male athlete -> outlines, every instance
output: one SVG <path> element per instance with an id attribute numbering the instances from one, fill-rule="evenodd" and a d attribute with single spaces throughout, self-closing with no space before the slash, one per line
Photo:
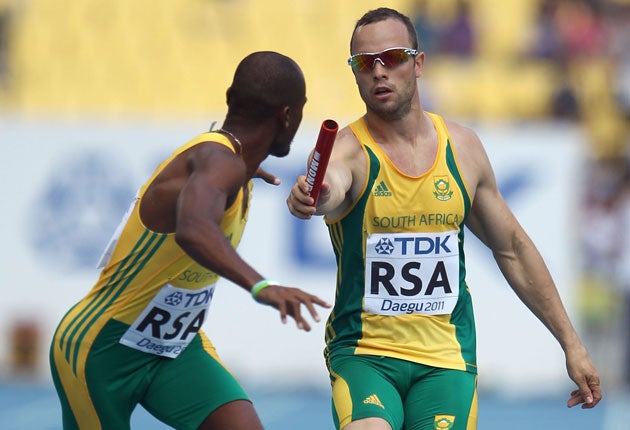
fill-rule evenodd
<path id="1" fill-rule="evenodd" d="M 381 8 L 367 12 L 357 23 L 351 37 L 349 62 L 367 113 L 338 133 L 316 208 L 303 175 L 299 177 L 286 202 L 296 217 L 308 220 L 313 214 L 324 215 L 338 264 L 335 305 L 326 325 L 326 357 L 332 383 L 333 418 L 338 430 L 391 430 L 476 429 L 477 420 L 477 374 L 475 329 L 471 293 L 465 282 L 464 225 L 491 249 L 504 276 L 519 297 L 555 336 L 565 353 L 568 374 L 579 388 L 571 393 L 567 406 L 595 407 L 602 397 L 597 370 L 572 326 L 544 261 L 500 195 L 489 160 L 477 135 L 469 129 L 422 109 L 417 82 L 423 71 L 424 53 L 419 51 L 416 32 L 409 18 L 392 9 Z"/>
<path id="2" fill-rule="evenodd" d="M 67 313 L 58 326 L 51 347 L 52 374 L 62 407 L 64 429 L 129 429 L 131 414 L 138 403 L 155 417 L 176 429 L 259 430 L 262 426 L 250 400 L 228 369 L 221 363 L 212 344 L 200 329 L 203 323 L 219 277 L 225 277 L 250 292 L 256 301 L 277 308 L 284 323 L 288 315 L 294 318 L 299 328 L 307 331 L 311 328 L 300 312 L 304 304 L 313 318 L 319 320 L 314 305 L 329 306 L 319 298 L 297 289 L 280 286 L 266 279 L 240 257 L 235 250 L 246 224 L 253 179 L 261 162 L 269 155 L 283 157 L 289 153 L 290 145 L 299 126 L 306 98 L 304 77 L 298 65 L 290 58 L 274 52 L 256 52 L 241 60 L 227 94 L 228 111 L 222 129 L 200 135 L 178 149 L 162 163 L 142 187 L 103 255 L 100 276 L 91 291 Z"/>

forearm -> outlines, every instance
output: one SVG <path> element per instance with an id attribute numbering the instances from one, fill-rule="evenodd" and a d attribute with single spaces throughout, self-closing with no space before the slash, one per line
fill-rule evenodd
<path id="1" fill-rule="evenodd" d="M 220 230 L 216 229 L 208 228 L 203 229 L 198 227 L 195 233 L 187 236 L 183 234 L 175 237 L 181 248 L 195 261 L 202 266 L 222 277 L 227 279 L 247 290 L 262 277 L 257 271 L 241 258 Z"/>
<path id="2" fill-rule="evenodd" d="M 495 253 L 495 258 L 508 283 L 520 299 L 547 328 L 558 341 L 564 351 L 582 345 L 572 325 L 552 277 L 545 263 L 537 249 L 527 236 L 515 241 L 509 252 Z"/>
<path id="3" fill-rule="evenodd" d="M 333 215 L 343 209 L 343 205 L 352 184 L 352 175 L 346 163 L 342 162 L 331 162 L 325 176 L 324 181 L 327 185 L 320 195 L 316 207 L 315 215 Z"/>

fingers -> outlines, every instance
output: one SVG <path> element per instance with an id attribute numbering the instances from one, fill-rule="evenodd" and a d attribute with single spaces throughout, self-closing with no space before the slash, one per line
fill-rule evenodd
<path id="1" fill-rule="evenodd" d="M 301 306 L 305 305 L 314 321 L 319 322 L 320 318 L 314 306 L 317 305 L 330 309 L 331 305 L 318 297 L 305 292 L 299 289 L 279 286 L 271 286 L 261 291 L 258 296 L 258 300 L 274 307 L 280 312 L 282 322 L 286 324 L 287 316 L 292 317 L 295 321 L 298 329 L 310 331 L 311 327 L 308 321 L 303 318 Z"/>
<path id="2" fill-rule="evenodd" d="M 254 176 L 255 177 L 262 179 L 267 183 L 273 185 L 280 185 L 281 181 L 278 177 L 268 172 L 260 167 L 259 167 L 256 172 Z"/>
<path id="3" fill-rule="evenodd" d="M 314 202 L 313 198 L 308 195 L 310 187 L 306 182 L 304 175 L 300 175 L 293 186 L 286 202 L 291 213 L 295 216 L 302 219 L 309 219 L 315 212 Z"/>
<path id="4" fill-rule="evenodd" d="M 570 393 L 570 397 L 567 402 L 567 406 L 570 408 L 580 404 L 582 409 L 589 409 L 596 406 L 602 398 L 602 392 L 598 376 L 590 376 L 585 383 L 578 384 L 579 388 Z"/>
<path id="5" fill-rule="evenodd" d="M 331 306 L 330 304 L 324 301 L 318 297 L 313 295 L 308 294 L 308 300 L 304 300 L 302 303 L 306 306 L 310 314 L 314 321 L 320 322 L 319 316 L 315 308 L 314 304 L 317 304 L 325 308 L 330 308 Z"/>
<path id="6" fill-rule="evenodd" d="M 571 408 L 583 402 L 582 397 L 579 391 L 580 390 L 575 390 L 570 393 L 570 397 L 567 402 L 567 407 Z"/>
<path id="7" fill-rule="evenodd" d="M 603 397 L 603 396 L 600 383 L 598 377 L 597 380 L 593 382 L 589 382 L 589 386 L 591 390 L 593 397 L 593 402 L 587 407 L 591 408 L 595 406 L 600 402 Z"/>
<path id="8" fill-rule="evenodd" d="M 330 307 L 330 305 L 316 296 L 304 292 L 298 289 L 291 289 L 296 295 L 289 303 L 290 315 L 295 319 L 298 329 L 302 329 L 308 332 L 311 328 L 310 324 L 303 318 L 301 310 L 303 304 L 308 310 L 311 316 L 315 322 L 320 322 L 320 318 L 315 308 L 314 304 L 318 304 L 324 307 Z"/>
<path id="9" fill-rule="evenodd" d="M 286 324 L 287 320 L 287 306 L 285 302 L 279 302 L 276 307 L 279 311 L 280 312 L 281 322 L 284 324 Z"/>
<path id="10" fill-rule="evenodd" d="M 580 404 L 582 404 L 581 408 L 584 409 L 593 408 L 599 401 L 595 402 L 593 398 L 590 394 L 584 396 L 579 390 L 575 390 L 571 392 L 569 400 L 567 402 L 567 406 L 570 408 Z"/>
<path id="11" fill-rule="evenodd" d="M 310 314 L 314 321 L 320 322 L 320 318 L 318 313 L 315 308 L 314 304 L 320 305 L 325 308 L 330 308 L 331 305 L 318 297 L 313 295 L 308 294 L 308 300 L 301 301 L 307 308 Z M 310 325 L 306 324 L 305 331 L 310 331 Z"/>

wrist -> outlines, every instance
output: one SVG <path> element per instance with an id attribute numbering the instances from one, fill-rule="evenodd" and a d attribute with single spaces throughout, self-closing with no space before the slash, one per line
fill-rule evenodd
<path id="1" fill-rule="evenodd" d="M 252 286 L 250 291 L 252 296 L 254 300 L 259 301 L 258 298 L 259 293 L 264 289 L 272 285 L 277 285 L 277 282 L 272 280 L 266 279 L 262 279 L 256 283 Z"/>

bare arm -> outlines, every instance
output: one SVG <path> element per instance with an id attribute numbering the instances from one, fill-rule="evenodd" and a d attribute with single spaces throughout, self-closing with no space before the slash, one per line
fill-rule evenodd
<path id="1" fill-rule="evenodd" d="M 197 149 L 188 157 L 187 164 L 189 175 L 177 198 L 175 239 L 185 252 L 200 264 L 242 286 L 252 285 L 263 277 L 244 261 L 233 248 L 219 226 L 225 210 L 246 182 L 244 163 L 230 151 L 217 145 L 207 145 Z"/>
<path id="2" fill-rule="evenodd" d="M 175 207 L 175 239 L 181 248 L 198 263 L 250 291 L 253 285 L 263 278 L 255 269 L 242 259 L 227 239 L 220 225 L 225 210 L 233 201 L 239 191 L 247 182 L 245 165 L 240 157 L 235 156 L 230 150 L 218 144 L 207 143 L 199 145 L 190 152 L 179 156 L 187 158 L 176 161 L 173 170 L 180 173 L 174 175 L 173 183 L 182 183 L 177 188 Z M 317 297 L 298 289 L 272 285 L 259 292 L 258 300 L 279 310 L 284 323 L 288 314 L 294 318 L 299 328 L 310 330 L 310 326 L 301 314 L 301 304 L 305 305 L 316 322 L 320 320 L 313 304 L 329 307 L 329 305 Z M 174 194 L 171 189 L 167 193 Z"/>
<path id="3" fill-rule="evenodd" d="M 597 372 L 585 348 L 581 342 L 571 323 L 549 271 L 538 250 L 508 207 L 497 187 L 496 180 L 487 156 L 477 136 L 472 133 L 467 140 L 465 152 L 466 161 L 472 165 L 472 176 L 476 178 L 473 203 L 467 224 L 471 231 L 490 248 L 499 267 L 511 287 L 522 301 L 549 330 L 558 341 L 565 353 L 567 369 L 570 377 L 580 388 L 572 393 L 568 403 L 569 407 L 582 403 L 582 408 L 592 408 L 599 402 L 602 396 Z"/>

